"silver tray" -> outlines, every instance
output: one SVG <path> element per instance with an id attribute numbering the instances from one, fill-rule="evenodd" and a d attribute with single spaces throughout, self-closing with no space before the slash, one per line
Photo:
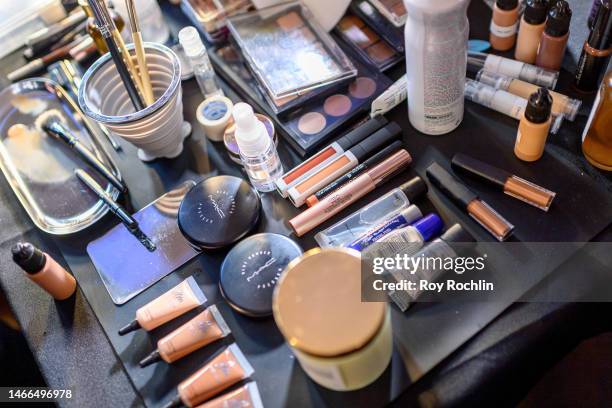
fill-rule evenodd
<path id="1" fill-rule="evenodd" d="M 80 141 L 87 146 L 120 178 L 119 171 L 104 148 L 98 142 L 99 136 L 67 92 L 53 81 L 42 78 L 34 78 L 15 83 L 0 92 L 0 168 L 18 199 L 36 226 L 47 233 L 55 235 L 64 235 L 81 231 L 94 223 L 107 213 L 108 207 L 93 193 L 78 180 L 74 174 L 74 168 L 82 168 L 87 171 L 116 199 L 120 192 L 116 189 L 81 159 L 66 145 L 35 130 L 34 122 L 41 113 L 50 109 L 56 109 L 62 112 L 69 128 Z"/>

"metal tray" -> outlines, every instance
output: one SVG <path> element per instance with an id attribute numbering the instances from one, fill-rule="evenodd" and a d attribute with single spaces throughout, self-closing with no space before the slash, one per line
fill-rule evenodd
<path id="1" fill-rule="evenodd" d="M 73 171 L 76 167 L 85 169 L 116 199 L 120 193 L 94 170 L 76 155 L 67 145 L 35 130 L 34 122 L 41 113 L 50 109 L 57 109 L 63 114 L 67 125 L 78 139 L 88 147 L 120 178 L 119 172 L 106 151 L 97 141 L 99 136 L 64 89 L 54 82 L 43 78 L 33 78 L 16 83 L 0 92 L 0 168 L 18 199 L 36 226 L 47 233 L 55 235 L 64 235 L 74 233 L 90 226 L 106 214 L 108 207 L 76 178 Z"/>

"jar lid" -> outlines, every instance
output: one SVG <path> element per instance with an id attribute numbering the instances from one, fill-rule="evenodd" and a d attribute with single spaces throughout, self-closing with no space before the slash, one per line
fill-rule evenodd
<path id="1" fill-rule="evenodd" d="M 259 194 L 246 182 L 239 178 L 231 176 L 216 176 L 204 180 L 195 185 L 185 196 L 180 205 L 178 216 L 178 224 L 181 231 L 187 240 L 196 247 L 203 249 L 218 249 L 232 244 L 241 239 L 254 229 L 260 219 L 261 205 Z"/>
<path id="2" fill-rule="evenodd" d="M 386 302 L 361 302 L 361 259 L 358 252 L 347 248 L 315 248 L 291 262 L 277 283 L 273 298 L 273 310 L 275 321 L 290 346 L 309 354 L 324 357 L 338 356 L 356 351 L 368 344 L 381 328 L 385 316 Z"/>
<path id="3" fill-rule="evenodd" d="M 272 297 L 273 291 L 279 278 L 289 263 L 303 253 L 299 245 L 289 238 L 278 234 L 268 233 L 261 233 L 247 238 L 237 244 L 227 255 L 221 266 L 219 283 L 223 296 L 234 309 L 243 314 L 255 317 L 264 317 L 272 314 Z"/>

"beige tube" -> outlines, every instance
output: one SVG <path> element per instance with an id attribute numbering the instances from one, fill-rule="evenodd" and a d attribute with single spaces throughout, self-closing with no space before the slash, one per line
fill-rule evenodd
<path id="1" fill-rule="evenodd" d="M 118 331 L 122 335 L 140 328 L 150 331 L 206 302 L 206 297 L 198 286 L 193 277 L 189 277 L 176 286 L 152 301 L 138 309 L 136 313 L 136 319 Z"/>
<path id="2" fill-rule="evenodd" d="M 508 89 L 508 92 L 526 99 L 529 99 L 530 95 L 538 90 L 539 86 L 523 81 L 515 79 L 510 82 Z M 569 107 L 573 100 L 567 96 L 557 92 L 549 90 L 549 93 L 553 99 L 552 112 L 556 114 L 562 114 L 567 115 Z"/>
<path id="3" fill-rule="evenodd" d="M 197 408 L 226 408 L 230 407 L 253 408 L 263 408 L 263 403 L 262 403 L 259 391 L 255 382 L 250 382 L 250 383 L 231 392 L 225 394 L 210 401 L 198 406 Z"/>
<path id="4" fill-rule="evenodd" d="M 54 298 L 58 300 L 64 300 L 71 296 L 76 290 L 76 279 L 71 275 L 50 256 L 45 253 L 46 262 L 44 268 L 37 273 L 33 274 L 26 274 L 29 278 L 49 293 Z"/>
<path id="5" fill-rule="evenodd" d="M 215 305 L 212 305 L 194 318 L 158 341 L 156 350 L 140 362 L 140 366 L 144 367 L 162 359 L 169 364 L 180 359 L 198 349 L 227 336 L 231 331 Z"/>
<path id="6" fill-rule="evenodd" d="M 179 384 L 178 389 L 179 396 L 182 403 L 191 408 L 202 402 L 207 400 L 236 383 L 251 376 L 255 372 L 235 343 L 227 348 L 194 374 Z"/>

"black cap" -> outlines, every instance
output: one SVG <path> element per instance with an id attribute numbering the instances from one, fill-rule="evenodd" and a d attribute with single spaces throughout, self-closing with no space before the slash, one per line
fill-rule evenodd
<path id="1" fill-rule="evenodd" d="M 141 326 L 138 321 L 135 319 L 129 323 L 125 326 L 119 329 L 118 334 L 122 336 L 130 332 L 137 330 L 141 328 Z"/>
<path id="2" fill-rule="evenodd" d="M 26 272 L 33 275 L 43 269 L 46 263 L 46 257 L 43 252 L 36 248 L 32 244 L 25 242 L 19 242 L 13 246 L 11 250 L 13 259 L 13 261 L 17 264 Z"/>
<path id="3" fill-rule="evenodd" d="M 380 116 L 371 119 L 360 125 L 336 141 L 345 151 L 363 140 L 367 137 L 375 132 L 380 129 L 388 123 L 387 119 L 382 116 Z"/>
<path id="4" fill-rule="evenodd" d="M 546 21 L 546 18 L 549 4 L 547 0 L 527 0 L 525 10 L 523 16 L 524 21 L 529 24 L 538 25 Z"/>
<path id="5" fill-rule="evenodd" d="M 518 7 L 518 0 L 496 0 L 496 5 L 499 9 L 504 10 L 513 10 Z"/>
<path id="6" fill-rule="evenodd" d="M 478 198 L 478 196 L 470 190 L 457 179 L 436 162 L 434 162 L 427 168 L 426 172 L 427 176 L 432 184 L 438 188 L 453 201 L 464 209 L 474 200 Z"/>
<path id="7" fill-rule="evenodd" d="M 461 172 L 475 177 L 485 181 L 503 191 L 507 179 L 512 175 L 509 172 L 490 165 L 465 154 L 459 153 L 453 156 L 451 163 L 452 169 L 457 172 Z"/>
<path id="8" fill-rule="evenodd" d="M 392 122 L 376 132 L 369 137 L 350 149 L 350 151 L 357 159 L 360 163 L 364 159 L 372 154 L 377 150 L 391 141 L 397 139 L 402 132 L 401 128 L 396 122 Z"/>
<path id="9" fill-rule="evenodd" d="M 152 352 L 146 357 L 139 362 L 139 367 L 143 368 L 156 362 L 161 361 L 161 356 L 158 350 L 156 350 Z"/>
<path id="10" fill-rule="evenodd" d="M 565 0 L 560 0 L 550 9 L 546 23 L 545 32 L 549 35 L 555 37 L 563 36 L 568 33 L 572 14 L 571 8 Z"/>
<path id="11" fill-rule="evenodd" d="M 428 189 L 426 184 L 422 178 L 417 176 L 405 183 L 398 188 L 401 189 L 408 198 L 410 202 L 414 201 L 418 198 L 426 194 Z"/>
<path id="12" fill-rule="evenodd" d="M 602 1 L 594 20 L 593 26 L 587 41 L 588 45 L 597 50 L 604 50 L 610 48 L 612 35 L 612 4 L 606 1 Z"/>
<path id="13" fill-rule="evenodd" d="M 550 94 L 546 88 L 541 87 L 529 97 L 528 103 L 525 112 L 525 118 L 533 123 L 545 123 L 550 117 L 553 100 Z"/>

